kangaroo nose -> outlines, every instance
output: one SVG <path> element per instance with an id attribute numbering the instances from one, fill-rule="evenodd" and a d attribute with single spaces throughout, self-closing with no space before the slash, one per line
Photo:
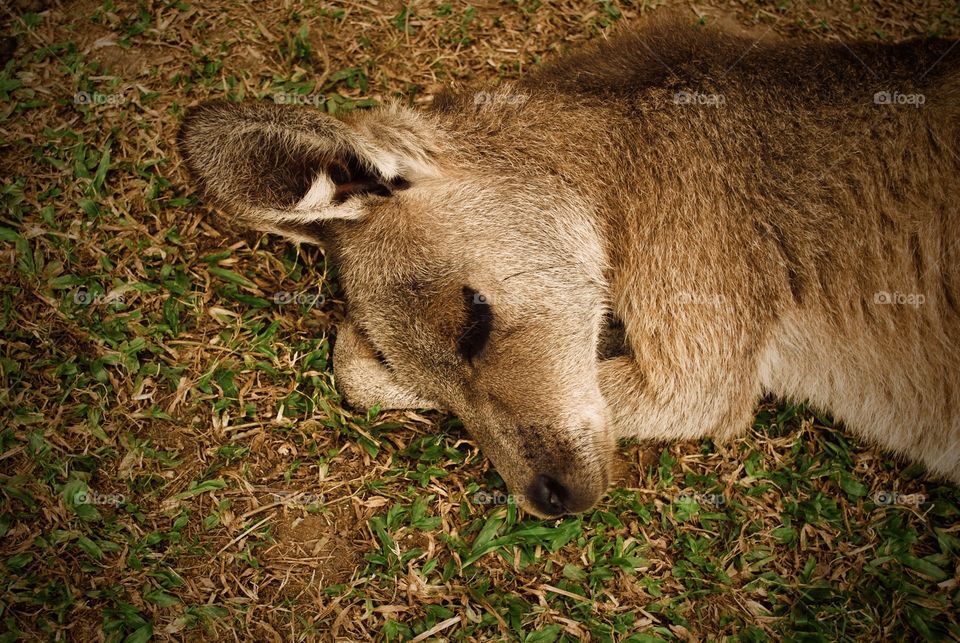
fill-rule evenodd
<path id="1" fill-rule="evenodd" d="M 567 506 L 570 499 L 570 494 L 566 487 L 550 476 L 540 474 L 536 477 L 527 489 L 529 502 L 540 512 L 547 516 L 558 516 L 568 512 Z"/>

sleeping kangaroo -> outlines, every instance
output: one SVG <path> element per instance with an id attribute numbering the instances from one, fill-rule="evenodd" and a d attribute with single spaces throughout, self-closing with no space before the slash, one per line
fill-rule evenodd
<path id="1" fill-rule="evenodd" d="M 765 393 L 808 402 L 834 416 L 865 440 L 923 463 L 932 475 L 960 480 L 960 46 L 943 39 L 896 44 L 759 43 L 707 29 L 667 21 L 618 37 L 546 66 L 524 80 L 474 94 L 441 95 L 426 112 L 393 105 L 334 119 L 309 108 L 262 103 L 209 102 L 189 111 L 178 137 L 180 153 L 205 198 L 253 228 L 327 246 L 338 266 L 349 318 L 339 329 L 334 354 L 335 381 L 348 402 L 359 407 L 446 409 L 458 414 L 526 510 L 542 517 L 587 510 L 606 492 L 617 437 L 657 440 L 736 437 L 750 427 L 755 403 Z"/>

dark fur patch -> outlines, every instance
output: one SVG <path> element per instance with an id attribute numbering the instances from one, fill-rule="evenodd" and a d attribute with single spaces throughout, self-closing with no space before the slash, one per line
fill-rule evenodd
<path id="1" fill-rule="evenodd" d="M 924 264 L 921 249 L 920 240 L 918 234 L 915 232 L 909 236 L 909 244 L 916 277 L 918 286 L 922 286 L 922 284 L 924 273 Z"/>
<path id="2" fill-rule="evenodd" d="M 469 362 L 482 352 L 488 341 L 492 330 L 493 318 L 493 312 L 490 305 L 481 294 L 465 285 L 462 289 L 463 302 L 466 314 L 466 321 L 463 329 L 457 341 L 457 349 L 462 358 Z"/>
<path id="3" fill-rule="evenodd" d="M 357 157 L 351 154 L 345 154 L 341 158 L 335 159 L 328 164 L 326 170 L 336 187 L 332 202 L 342 204 L 351 197 L 363 195 L 391 196 L 394 192 L 409 188 L 409 182 L 402 178 L 398 178 L 388 181 L 362 164 Z"/>
<path id="4" fill-rule="evenodd" d="M 622 356 L 629 356 L 631 352 L 626 340 L 626 330 L 623 321 L 612 312 L 604 316 L 596 352 L 598 360 L 607 360 Z"/>

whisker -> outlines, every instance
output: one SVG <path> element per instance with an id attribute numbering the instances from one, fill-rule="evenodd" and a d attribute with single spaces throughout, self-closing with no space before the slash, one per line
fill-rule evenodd
<path id="1" fill-rule="evenodd" d="M 534 268 L 520 271 L 502 279 L 500 282 L 501 283 L 520 275 L 548 270 L 552 270 L 560 268 L 564 268 L 578 265 L 574 262 L 568 262 L 568 263 L 543 267 Z"/>

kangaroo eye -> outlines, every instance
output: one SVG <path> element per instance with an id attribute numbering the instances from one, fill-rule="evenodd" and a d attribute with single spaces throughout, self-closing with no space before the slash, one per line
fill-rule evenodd
<path id="1" fill-rule="evenodd" d="M 389 370 L 393 370 L 389 362 L 386 358 L 384 354 L 378 349 L 374 347 L 374 355 L 376 359 L 381 365 L 385 367 Z"/>
<path id="2" fill-rule="evenodd" d="M 493 312 L 489 302 L 484 296 L 468 286 L 462 288 L 463 302 L 467 314 L 465 323 L 457 342 L 457 351 L 463 359 L 470 363 L 484 349 L 488 342 L 492 328 Z"/>

